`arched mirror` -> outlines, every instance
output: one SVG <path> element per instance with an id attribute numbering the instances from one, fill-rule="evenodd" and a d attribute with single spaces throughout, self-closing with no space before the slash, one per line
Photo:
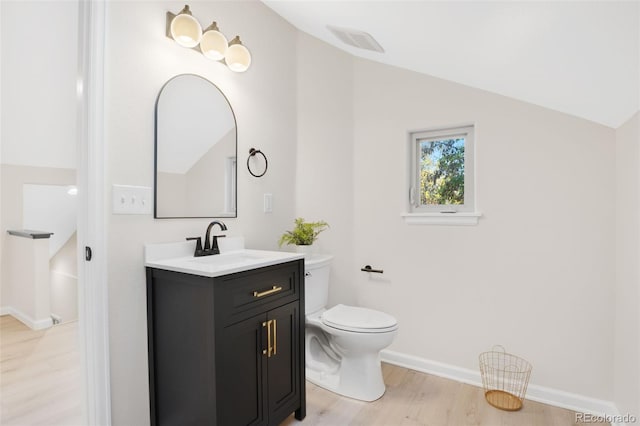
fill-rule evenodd
<path id="1" fill-rule="evenodd" d="M 235 116 L 227 99 L 217 86 L 202 77 L 190 73 L 171 78 L 160 91 L 156 105 L 155 178 L 155 205 L 154 214 L 156 218 L 201 218 L 236 217 L 236 169 L 237 145 Z"/>

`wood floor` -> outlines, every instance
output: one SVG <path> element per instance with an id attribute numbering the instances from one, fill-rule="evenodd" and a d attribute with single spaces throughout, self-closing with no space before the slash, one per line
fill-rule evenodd
<path id="1" fill-rule="evenodd" d="M 63 426 L 84 425 L 82 410 L 84 405 L 82 387 L 81 362 L 79 353 L 77 321 L 58 325 L 45 330 L 33 331 L 12 316 L 0 316 L 0 424 L 4 426 L 17 426 L 56 425 Z"/>
<path id="2" fill-rule="evenodd" d="M 351 425 L 374 426 L 548 426 L 559 426 L 582 425 L 575 422 L 575 412 L 526 400 L 523 407 L 519 412 L 506 412 L 495 408 L 486 403 L 482 389 L 446 379 L 383 363 L 384 380 L 387 386 L 386 394 L 375 402 L 367 403 L 339 396 L 307 382 L 307 415 L 303 422 L 298 422 L 292 415 L 280 426 L 344 426 Z M 590 423 L 600 425 L 609 423 Z"/>
<path id="3" fill-rule="evenodd" d="M 291 416 L 281 426 L 345 426 L 349 425 L 378 426 L 562 426 L 577 425 L 574 412 L 526 400 L 522 410 L 518 412 L 506 412 L 493 408 L 485 402 L 482 390 L 476 387 L 383 363 L 383 370 L 387 391 L 381 399 L 371 403 L 366 403 L 339 396 L 307 382 L 307 417 L 300 423 Z M 0 316 L 0 424 L 4 426 L 72 426 L 83 425 L 82 408 L 83 404 L 77 322 L 58 325 L 46 330 L 32 331 L 11 316 Z"/>

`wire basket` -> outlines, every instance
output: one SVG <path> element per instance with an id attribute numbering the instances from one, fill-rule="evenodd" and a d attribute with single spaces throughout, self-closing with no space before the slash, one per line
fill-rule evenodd
<path id="1" fill-rule="evenodd" d="M 523 403 L 532 369 L 532 365 L 524 359 L 508 353 L 507 354 L 503 346 L 495 345 L 490 352 L 484 352 L 480 354 L 479 359 L 480 371 L 486 400 L 491 405 L 499 409 L 509 411 L 516 411 L 522 408 Z"/>

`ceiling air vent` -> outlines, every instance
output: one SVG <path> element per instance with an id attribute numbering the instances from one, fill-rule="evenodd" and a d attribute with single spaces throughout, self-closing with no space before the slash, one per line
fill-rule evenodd
<path id="1" fill-rule="evenodd" d="M 359 48 L 383 53 L 385 51 L 380 44 L 369 34 L 365 32 L 347 28 L 343 28 L 331 26 L 326 27 L 340 40 L 344 43 Z"/>

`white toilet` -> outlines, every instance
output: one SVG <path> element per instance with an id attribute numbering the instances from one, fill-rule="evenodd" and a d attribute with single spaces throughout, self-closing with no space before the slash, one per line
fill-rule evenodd
<path id="1" fill-rule="evenodd" d="M 385 313 L 369 309 L 339 304 L 329 309 L 326 308 L 328 296 L 329 273 L 332 256 L 326 255 L 308 255 L 305 259 L 305 299 L 306 321 L 306 378 L 312 383 L 339 394 L 359 400 L 372 401 L 381 397 L 385 391 L 379 356 L 379 352 L 391 344 L 397 333 L 398 325 L 395 318 Z"/>

